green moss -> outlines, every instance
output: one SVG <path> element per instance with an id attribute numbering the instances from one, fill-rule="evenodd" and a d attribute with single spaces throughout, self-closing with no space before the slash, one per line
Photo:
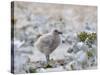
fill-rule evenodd
<path id="1" fill-rule="evenodd" d="M 29 67 L 29 72 L 32 73 L 36 73 L 36 69 L 30 68 Z"/>
<path id="2" fill-rule="evenodd" d="M 96 38 L 96 33 L 91 33 L 90 35 L 89 33 L 88 40 L 90 41 L 94 41 L 97 37 Z"/>
<path id="3" fill-rule="evenodd" d="M 84 42 L 88 36 L 89 35 L 85 32 L 82 32 L 78 34 L 78 36 L 80 40 L 80 41 Z"/>
<path id="4" fill-rule="evenodd" d="M 92 52 L 88 51 L 87 52 L 88 59 L 89 58 L 93 56 Z"/>
<path id="5" fill-rule="evenodd" d="M 52 68 L 52 66 L 48 64 L 48 65 L 45 66 L 45 68 Z"/>
<path id="6" fill-rule="evenodd" d="M 92 33 L 80 32 L 78 35 L 79 40 L 83 42 L 85 42 L 85 41 L 87 38 L 89 42 L 95 41 L 94 40 L 97 38 L 96 35 L 97 37 L 96 33 Z"/>

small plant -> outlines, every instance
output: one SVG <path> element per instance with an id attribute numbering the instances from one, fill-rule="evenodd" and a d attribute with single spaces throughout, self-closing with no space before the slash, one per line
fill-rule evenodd
<path id="1" fill-rule="evenodd" d="M 97 37 L 96 38 L 96 33 L 91 33 L 90 35 L 89 33 L 88 40 L 89 41 L 94 41 Z"/>
<path id="2" fill-rule="evenodd" d="M 30 68 L 29 67 L 29 72 L 32 73 L 36 73 L 36 69 Z"/>
<path id="3" fill-rule="evenodd" d="M 80 40 L 80 41 L 84 42 L 87 38 L 88 37 L 88 33 L 84 32 L 82 32 L 78 34 L 78 36 Z"/>
<path id="4" fill-rule="evenodd" d="M 52 68 L 52 66 L 48 64 L 48 65 L 45 66 L 45 68 Z"/>
<path id="5" fill-rule="evenodd" d="M 93 56 L 93 55 L 91 51 L 87 51 L 87 53 L 88 59 Z"/>
<path id="6" fill-rule="evenodd" d="M 89 39 L 87 41 L 91 41 L 90 42 L 95 40 L 97 38 L 96 35 L 97 37 L 96 33 L 90 33 L 82 32 L 78 34 L 78 36 L 80 40 L 80 41 L 84 42 L 87 40 L 85 39 Z"/>

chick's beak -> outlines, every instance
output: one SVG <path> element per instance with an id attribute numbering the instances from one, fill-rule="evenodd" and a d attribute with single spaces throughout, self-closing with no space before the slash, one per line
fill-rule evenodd
<path id="1" fill-rule="evenodd" d="M 62 34 L 62 32 L 58 32 L 58 34 Z"/>

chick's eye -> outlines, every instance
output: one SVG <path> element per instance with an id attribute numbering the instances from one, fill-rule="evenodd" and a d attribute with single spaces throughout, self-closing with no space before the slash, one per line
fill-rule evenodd
<path id="1" fill-rule="evenodd" d="M 58 32 L 56 29 L 54 32 Z"/>

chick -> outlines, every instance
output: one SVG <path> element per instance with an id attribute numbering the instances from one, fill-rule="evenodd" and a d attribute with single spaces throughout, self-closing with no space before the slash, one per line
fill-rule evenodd
<path id="1" fill-rule="evenodd" d="M 37 41 L 35 42 L 34 46 L 36 46 L 39 51 L 45 54 L 47 62 L 48 64 L 49 60 L 49 57 L 52 52 L 59 46 L 61 40 L 59 34 L 62 34 L 62 32 L 61 32 L 56 29 L 55 29 L 50 32 L 39 37 Z"/>

